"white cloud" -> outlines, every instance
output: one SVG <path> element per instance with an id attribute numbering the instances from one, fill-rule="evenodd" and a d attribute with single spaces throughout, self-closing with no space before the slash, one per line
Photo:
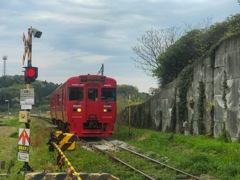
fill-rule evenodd
<path id="1" fill-rule="evenodd" d="M 33 39 L 33 48 L 32 59 L 33 65 L 39 67 L 39 79 L 61 83 L 71 76 L 90 73 L 97 73 L 102 63 L 104 63 L 106 75 L 115 77 L 120 84 L 131 84 L 138 87 L 140 91 L 147 91 L 151 87 L 156 87 L 157 85 L 155 80 L 134 67 L 133 63 L 130 58 L 134 55 L 131 48 L 139 37 L 147 30 L 151 28 L 161 29 L 173 26 L 184 26 L 184 23 L 191 24 L 195 24 L 209 17 L 213 17 L 213 21 L 222 21 L 231 14 L 235 14 L 239 12 L 239 8 L 237 1 L 221 0 L 213 0 L 209 1 L 203 0 L 130 0 L 87 0 L 45 0 L 37 1 L 27 0 L 23 1 L 19 0 L 2 0 L 0 8 L 0 57 L 4 55 L 8 55 L 7 66 L 7 71 L 10 74 L 22 74 L 22 62 L 23 48 L 22 35 L 23 31 L 27 36 L 27 29 L 31 26 L 42 31 L 44 35 L 39 39 Z"/>

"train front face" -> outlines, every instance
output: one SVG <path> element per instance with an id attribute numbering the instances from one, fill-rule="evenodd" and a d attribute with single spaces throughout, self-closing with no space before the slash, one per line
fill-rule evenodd
<path id="1" fill-rule="evenodd" d="M 68 87 L 68 119 L 70 131 L 74 133 L 80 137 L 100 137 L 111 136 L 113 132 L 114 128 L 114 124 L 116 119 L 116 82 L 114 79 L 103 76 L 93 75 L 83 75 L 79 77 L 79 84 L 73 84 Z"/>

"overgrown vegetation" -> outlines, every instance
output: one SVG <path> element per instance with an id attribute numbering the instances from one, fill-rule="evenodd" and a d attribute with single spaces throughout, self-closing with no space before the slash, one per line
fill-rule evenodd
<path id="1" fill-rule="evenodd" d="M 228 88 L 227 81 L 227 74 L 225 69 L 224 71 L 222 85 L 223 90 L 222 99 L 224 103 L 224 108 L 227 109 L 227 101 L 226 96 L 227 92 L 226 92 Z"/>
<path id="2" fill-rule="evenodd" d="M 118 85 L 117 88 L 117 112 L 119 113 L 123 110 L 128 106 L 131 105 L 135 105 L 140 104 L 149 99 L 150 95 L 148 93 L 140 92 L 139 92 L 138 88 L 131 85 L 127 85 L 123 84 L 124 85 Z"/>
<path id="3" fill-rule="evenodd" d="M 129 138 L 128 133 L 128 128 L 123 126 L 118 126 L 115 131 L 114 138 L 125 141 L 134 146 L 141 152 L 147 153 L 149 155 L 154 158 L 165 162 L 170 165 L 183 170 L 192 174 L 198 175 L 202 175 L 202 179 L 225 179 L 232 180 L 240 178 L 240 167 L 239 162 L 240 158 L 239 155 L 240 143 L 228 143 L 224 140 L 218 140 L 209 138 L 205 136 L 186 136 L 178 134 L 167 133 L 159 132 L 148 130 L 132 128 L 132 138 Z"/>
<path id="4" fill-rule="evenodd" d="M 205 85 L 203 81 L 201 81 L 203 80 L 199 81 L 199 85 L 198 90 L 199 94 L 198 103 L 198 114 L 199 112 L 198 128 L 199 134 L 203 134 L 207 131 L 205 131 L 204 122 L 204 112 L 206 111 L 205 102 L 206 97 L 205 92 Z"/>
<path id="5" fill-rule="evenodd" d="M 187 93 L 189 89 L 190 85 L 192 81 L 192 75 L 193 71 L 192 66 L 189 66 L 183 70 L 180 74 L 180 76 L 178 84 L 179 94 L 179 101 L 177 105 L 178 107 L 178 117 L 179 121 L 178 123 L 180 126 L 180 130 L 177 132 L 183 132 L 183 126 L 182 128 L 183 122 L 187 121 L 188 117 L 187 104 Z"/>
<path id="6" fill-rule="evenodd" d="M 178 77 L 179 73 L 187 66 L 203 56 L 210 54 L 211 56 L 212 64 L 211 62 L 212 68 L 214 63 L 215 51 L 217 44 L 224 39 L 235 35 L 239 35 L 240 25 L 240 14 L 239 14 L 229 17 L 224 21 L 220 23 L 217 23 L 205 29 L 195 29 L 188 32 L 178 40 L 174 44 L 167 48 L 165 52 L 160 54 L 157 60 L 158 67 L 153 70 L 155 76 L 159 79 L 160 85 L 164 85 L 168 83 L 173 81 L 174 79 Z"/>
<path id="7" fill-rule="evenodd" d="M 7 111 L 6 104 L 5 100 L 9 100 L 9 104 L 11 112 L 17 112 L 19 111 L 20 97 L 20 89 L 24 89 L 26 88 L 24 80 L 24 77 L 21 75 L 16 75 L 12 76 L 4 76 L 0 77 L 0 111 L 2 112 Z M 34 107 L 39 109 L 43 111 L 49 111 L 49 98 L 50 94 L 60 85 L 45 81 L 36 81 L 32 83 L 32 87 L 34 88 L 35 94 L 35 103 Z"/>

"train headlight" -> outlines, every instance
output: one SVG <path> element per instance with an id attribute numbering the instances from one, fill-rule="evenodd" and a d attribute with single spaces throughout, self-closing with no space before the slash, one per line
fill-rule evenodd
<path id="1" fill-rule="evenodd" d="M 81 112 L 81 108 L 77 108 L 77 112 Z"/>
<path id="2" fill-rule="evenodd" d="M 110 105 L 104 105 L 103 110 L 104 113 L 109 112 L 113 111 L 112 110 L 112 106 Z"/>
<path id="3" fill-rule="evenodd" d="M 104 113 L 113 111 L 109 108 L 104 108 L 103 111 Z"/>

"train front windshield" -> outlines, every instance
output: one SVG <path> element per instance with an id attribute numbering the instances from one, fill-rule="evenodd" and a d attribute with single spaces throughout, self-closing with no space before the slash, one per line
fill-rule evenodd
<path id="1" fill-rule="evenodd" d="M 111 102 L 115 102 L 116 100 L 116 89 L 114 88 L 102 88 L 102 95 L 101 100 L 104 101 Z"/>
<path id="2" fill-rule="evenodd" d="M 83 99 L 84 95 L 83 95 L 84 93 L 83 88 L 76 87 L 72 87 L 68 89 L 68 97 L 69 101 L 75 101 L 75 100 L 79 101 L 83 101 Z"/>

